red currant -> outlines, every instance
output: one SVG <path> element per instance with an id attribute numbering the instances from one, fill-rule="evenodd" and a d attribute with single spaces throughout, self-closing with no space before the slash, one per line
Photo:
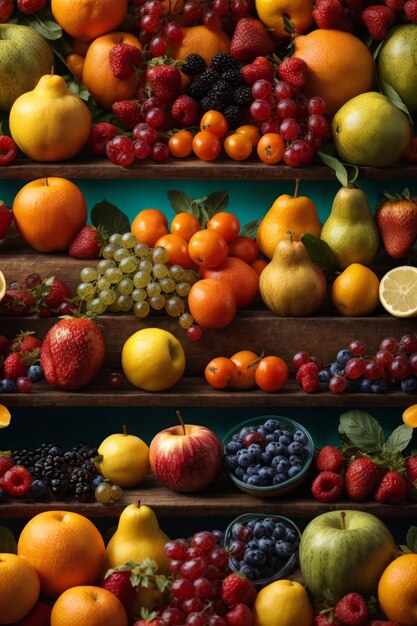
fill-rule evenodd
<path id="1" fill-rule="evenodd" d="M 167 24 L 165 31 L 166 38 L 171 42 L 181 42 L 184 37 L 184 31 L 182 27 L 177 21 L 172 21 Z"/>
<path id="2" fill-rule="evenodd" d="M 208 29 L 213 30 L 221 30 L 223 25 L 220 15 L 209 9 L 205 11 L 203 18 L 203 23 Z"/>
<path id="3" fill-rule="evenodd" d="M 122 135 L 118 135 L 106 143 L 106 156 L 114 163 L 121 166 L 129 166 L 133 161 L 135 156 L 134 154 L 133 143 L 129 137 Z"/>
<path id="4" fill-rule="evenodd" d="M 150 145 L 146 142 L 142 140 L 138 139 L 133 143 L 134 149 L 135 158 L 139 160 L 140 160 L 144 159 L 148 157 L 150 153 Z"/>
<path id="5" fill-rule="evenodd" d="M 266 100 L 262 99 L 257 99 L 252 102 L 250 109 L 250 114 L 253 119 L 257 121 L 263 121 L 268 119 L 271 115 L 271 107 L 270 103 Z"/>
<path id="6" fill-rule="evenodd" d="M 376 354 L 374 358 L 374 361 L 379 364 L 383 366 L 384 368 L 388 368 L 391 364 L 394 358 L 393 354 L 387 350 L 379 350 Z"/>
<path id="7" fill-rule="evenodd" d="M 277 105 L 277 111 L 279 115 L 283 118 L 290 118 L 294 117 L 297 112 L 297 105 L 295 101 L 290 98 L 288 98 L 279 101 Z"/>
<path id="8" fill-rule="evenodd" d="M 183 601 L 182 606 L 182 611 L 187 615 L 192 613 L 201 611 L 204 607 L 204 604 L 201 598 L 196 596 L 193 596 L 193 597 Z"/>
<path id="9" fill-rule="evenodd" d="M 197 341 L 201 339 L 203 334 L 203 333 L 200 327 L 196 325 L 191 325 L 187 330 L 187 336 L 189 340 L 193 341 Z"/>
<path id="10" fill-rule="evenodd" d="M 172 540 L 167 542 L 164 547 L 165 554 L 171 559 L 175 559 L 180 560 L 185 558 L 187 553 L 188 548 L 188 544 L 185 540 L 181 539 Z"/>
<path id="11" fill-rule="evenodd" d="M 186 21 L 190 22 L 194 22 L 200 19 L 203 13 L 203 8 L 199 3 L 192 1 L 185 3 L 183 9 L 183 16 Z M 214 6 L 213 9 L 214 11 Z"/>
<path id="12" fill-rule="evenodd" d="M 360 358 L 350 358 L 344 367 L 344 373 L 347 378 L 354 380 L 358 378 L 363 375 L 365 368 L 366 363 L 365 363 L 364 359 Z"/>
<path id="13" fill-rule="evenodd" d="M 215 536 L 211 532 L 207 531 L 201 531 L 194 534 L 191 540 L 191 546 L 200 548 L 206 552 L 208 551 L 216 544 L 217 540 Z"/>
<path id="14" fill-rule="evenodd" d="M 204 576 L 208 566 L 208 563 L 205 558 L 198 557 L 193 559 L 185 561 L 182 565 L 180 571 L 182 576 L 183 576 L 189 580 L 193 581 L 202 576 Z"/>
<path id="15" fill-rule="evenodd" d="M 146 113 L 145 118 L 146 123 L 155 128 L 157 128 L 162 125 L 165 121 L 166 117 L 163 109 L 159 108 L 153 108 Z"/>
<path id="16" fill-rule="evenodd" d="M 342 392 L 346 389 L 347 384 L 346 379 L 342 376 L 338 375 L 334 375 L 330 380 L 328 386 L 329 384 L 329 389 L 332 393 L 337 394 L 341 393 Z"/>
<path id="17" fill-rule="evenodd" d="M 417 351 L 417 336 L 412 334 L 408 334 L 403 336 L 400 341 L 400 346 L 404 351 L 405 353 L 409 354 L 413 353 Z"/>
<path id="18" fill-rule="evenodd" d="M 389 373 L 395 380 L 400 381 L 404 379 L 412 373 L 412 369 L 410 365 L 409 361 L 406 357 L 402 356 L 395 356 L 389 368 Z"/>
<path id="19" fill-rule="evenodd" d="M 251 7 L 249 0 L 231 0 L 230 5 L 231 10 L 234 15 L 239 18 L 240 18 L 246 15 L 249 11 Z"/>
<path id="20" fill-rule="evenodd" d="M 396 339 L 392 337 L 385 337 L 381 342 L 379 348 L 381 350 L 387 350 L 393 353 L 397 351 L 398 347 L 398 343 Z"/>
<path id="21" fill-rule="evenodd" d="M 299 133 L 299 126 L 295 119 L 291 118 L 287 118 L 282 121 L 279 129 L 279 133 L 284 140 L 292 141 L 296 139 Z"/>
<path id="22" fill-rule="evenodd" d="M 268 81 L 264 79 L 256 80 L 252 86 L 252 94 L 255 99 L 263 99 L 267 98 L 272 92 L 272 84 Z"/>
<path id="23" fill-rule="evenodd" d="M 159 0 L 148 0 L 144 5 L 144 9 L 147 15 L 154 15 L 158 17 L 159 17 L 163 14 L 164 10 L 163 6 Z"/>
<path id="24" fill-rule="evenodd" d="M 370 362 L 365 365 L 364 376 L 369 380 L 375 380 L 383 377 L 384 375 L 384 368 L 379 364 L 373 361 Z"/>
<path id="25" fill-rule="evenodd" d="M 156 57 L 165 55 L 168 49 L 168 42 L 166 38 L 159 35 L 155 35 L 152 39 L 149 46 L 150 51 L 152 55 Z"/>
<path id="26" fill-rule="evenodd" d="M 321 135 L 325 135 L 328 133 L 329 127 L 327 120 L 321 115 L 314 114 L 309 118 L 308 122 L 308 126 L 311 131 L 316 134 Z"/>
<path id="27" fill-rule="evenodd" d="M 325 114 L 326 110 L 326 103 L 321 97 L 315 96 L 311 98 L 310 98 L 307 105 L 308 112 L 311 116 L 315 114 L 323 116 Z"/>
<path id="28" fill-rule="evenodd" d="M 119 372 L 113 372 L 108 375 L 106 380 L 106 384 L 109 389 L 116 390 L 122 389 L 124 385 L 124 380 L 123 375 Z"/>
<path id="29" fill-rule="evenodd" d="M 283 81 L 278 81 L 275 85 L 274 92 L 278 100 L 284 100 L 290 98 L 293 93 L 293 89 L 287 82 Z"/>
<path id="30" fill-rule="evenodd" d="M 366 346 L 364 342 L 360 340 L 356 339 L 350 342 L 348 346 L 348 350 L 353 354 L 357 356 L 362 356 L 364 355 L 366 350 Z"/>
<path id="31" fill-rule="evenodd" d="M 304 364 L 309 362 L 310 360 L 310 356 L 307 352 L 303 351 L 299 351 L 301 352 L 298 352 L 294 355 L 292 360 L 292 364 L 295 369 L 299 369 L 300 366 Z"/>
<path id="32" fill-rule="evenodd" d="M 227 0 L 215 0 L 212 4 L 212 10 L 216 13 L 221 16 L 226 16 L 229 12 L 229 1 Z"/>
<path id="33" fill-rule="evenodd" d="M 151 145 L 150 156 L 155 160 L 161 162 L 166 161 L 169 156 L 169 149 L 167 144 L 160 142 L 156 142 Z"/>
<path id="34" fill-rule="evenodd" d="M 178 598 L 184 600 L 194 597 L 194 589 L 192 581 L 186 578 L 179 578 L 174 580 L 171 586 L 170 591 L 174 598 Z"/>
<path id="35" fill-rule="evenodd" d="M 178 608 L 172 607 L 168 607 L 162 612 L 161 617 L 164 623 L 168 626 L 178 626 L 184 623 L 185 616 Z"/>
<path id="36" fill-rule="evenodd" d="M 32 381 L 29 377 L 25 376 L 23 377 L 19 377 L 16 381 L 16 386 L 17 390 L 21 393 L 30 393 L 32 389 L 33 385 Z"/>
<path id="37" fill-rule="evenodd" d="M 267 120 L 262 122 L 261 128 L 261 132 L 264 136 L 264 134 L 274 133 L 278 134 L 280 126 L 281 120 L 277 118 L 271 118 Z"/>

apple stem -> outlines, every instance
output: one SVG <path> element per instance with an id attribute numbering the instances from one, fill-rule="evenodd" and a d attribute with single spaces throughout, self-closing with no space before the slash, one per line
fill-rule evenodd
<path id="1" fill-rule="evenodd" d="M 186 435 L 186 431 L 185 427 L 184 420 L 180 411 L 181 410 L 177 410 L 176 413 L 177 416 L 181 426 L 183 430 L 183 435 Z"/>
<path id="2" fill-rule="evenodd" d="M 291 243 L 293 242 L 294 231 L 290 230 L 288 230 L 287 233 L 289 236 Z"/>
<path id="3" fill-rule="evenodd" d="M 300 180 L 299 178 L 296 178 L 295 184 L 295 188 L 293 197 L 296 198 L 297 198 L 299 190 L 299 186 Z"/>
<path id="4" fill-rule="evenodd" d="M 126 425 L 123 425 L 123 435 L 127 436 L 128 434 L 128 430 Z"/>
<path id="5" fill-rule="evenodd" d="M 346 526 L 345 522 L 346 514 L 343 510 L 341 513 L 342 523 L 342 529 L 345 530 L 346 530 Z"/>

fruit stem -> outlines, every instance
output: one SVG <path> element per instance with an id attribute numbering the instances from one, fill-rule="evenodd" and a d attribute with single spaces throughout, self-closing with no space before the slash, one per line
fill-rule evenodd
<path id="1" fill-rule="evenodd" d="M 177 416 L 183 431 L 183 435 L 186 435 L 186 431 L 185 427 L 184 420 L 180 411 L 181 410 L 177 410 L 176 413 Z"/>
<path id="2" fill-rule="evenodd" d="M 290 238 L 290 242 L 292 243 L 293 241 L 294 231 L 290 230 L 288 230 L 287 233 L 288 234 Z"/>
<path id="3" fill-rule="evenodd" d="M 294 195 L 292 196 L 295 198 L 297 198 L 299 190 L 300 179 L 298 178 L 296 178 L 295 183 Z"/>
<path id="4" fill-rule="evenodd" d="M 345 522 L 346 514 L 343 510 L 341 513 L 342 523 L 342 529 L 345 530 L 346 530 L 346 526 Z"/>
<path id="5" fill-rule="evenodd" d="M 123 435 L 127 436 L 128 434 L 128 430 L 126 425 L 123 425 Z"/>

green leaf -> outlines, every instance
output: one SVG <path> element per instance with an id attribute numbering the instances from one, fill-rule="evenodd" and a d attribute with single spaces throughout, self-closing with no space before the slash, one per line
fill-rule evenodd
<path id="1" fill-rule="evenodd" d="M 323 151 L 318 151 L 317 154 L 321 161 L 326 165 L 335 171 L 336 177 L 345 188 L 349 183 L 354 183 L 358 177 L 359 173 L 359 168 L 354 165 L 343 163 L 336 157 L 329 154 Z"/>
<path id="2" fill-rule="evenodd" d="M 8 553 L 17 554 L 17 544 L 14 536 L 12 532 L 8 528 L 4 527 L 0 527 L 0 553 Z"/>
<path id="3" fill-rule="evenodd" d="M 204 203 L 205 208 L 210 216 L 211 217 L 218 212 L 224 211 L 227 207 L 229 202 L 228 191 L 214 192 L 208 195 Z"/>
<path id="4" fill-rule="evenodd" d="M 242 235 L 248 237 L 252 239 L 255 239 L 256 237 L 259 225 L 262 220 L 260 218 L 247 223 L 241 228 L 239 235 Z"/>
<path id="5" fill-rule="evenodd" d="M 327 242 L 310 233 L 305 233 L 301 236 L 300 240 L 306 248 L 312 262 L 318 266 L 325 274 L 333 273 L 341 269 L 336 257 Z"/>
<path id="6" fill-rule="evenodd" d="M 109 235 L 116 233 L 123 234 L 130 231 L 130 222 L 126 215 L 116 206 L 104 199 L 102 201 L 94 206 L 91 212 L 91 221 L 93 225 L 97 227 L 102 226 Z"/>
<path id="7" fill-rule="evenodd" d="M 384 42 L 384 40 L 383 40 L 379 42 L 372 54 L 374 60 L 375 62 L 377 58 L 381 48 Z"/>
<path id="8" fill-rule="evenodd" d="M 413 553 L 417 553 L 417 527 L 415 526 L 411 526 L 408 531 L 406 537 L 406 542 L 407 546 Z"/>
<path id="9" fill-rule="evenodd" d="M 203 229 L 205 228 L 210 218 L 209 214 L 204 207 L 205 206 L 199 206 L 197 210 L 196 217 L 199 219 L 202 230 Z"/>
<path id="10" fill-rule="evenodd" d="M 379 423 L 374 417 L 363 411 L 357 410 L 353 410 L 345 413 L 340 416 L 339 432 L 345 435 L 352 444 L 364 452 L 369 453 L 378 452 L 382 451 L 385 442 L 385 438 L 383 430 Z"/>
<path id="11" fill-rule="evenodd" d="M 156 575 L 155 578 L 155 583 L 157 588 L 160 592 L 164 592 L 171 584 L 171 582 L 169 578 L 168 578 L 164 575 Z"/>
<path id="12" fill-rule="evenodd" d="M 413 120 L 409 111 L 407 107 L 399 95 L 393 87 L 388 83 L 384 81 L 380 80 L 379 82 L 381 89 L 382 93 L 389 99 L 391 103 L 405 113 L 409 120 L 410 124 L 413 124 Z"/>
<path id="13" fill-rule="evenodd" d="M 388 438 L 385 445 L 388 453 L 395 454 L 403 451 L 407 447 L 410 442 L 413 433 L 413 429 L 408 427 L 404 423 L 395 429 Z"/>
<path id="14" fill-rule="evenodd" d="M 52 13 L 49 9 L 45 9 L 34 14 L 27 14 L 19 13 L 13 21 L 16 23 L 29 27 L 36 31 L 46 39 L 52 41 L 60 39 L 62 37 L 63 33 L 62 29 L 53 18 Z"/>
<path id="15" fill-rule="evenodd" d="M 174 212 L 177 214 L 183 212 L 193 213 L 193 199 L 189 196 L 183 192 L 176 190 L 168 190 L 167 193 L 168 199 Z"/>
<path id="16" fill-rule="evenodd" d="M 294 24 L 287 13 L 283 14 L 283 19 L 284 29 L 288 34 L 292 34 L 295 33 L 295 28 Z"/>
<path id="17" fill-rule="evenodd" d="M 76 95 L 80 97 L 83 101 L 88 101 L 90 94 L 86 87 L 84 86 L 82 82 L 77 79 L 71 74 L 64 74 L 63 77 L 66 83 L 69 90 Z"/>

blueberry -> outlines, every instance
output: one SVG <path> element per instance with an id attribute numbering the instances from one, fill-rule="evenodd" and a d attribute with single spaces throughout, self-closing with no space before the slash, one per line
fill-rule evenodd
<path id="1" fill-rule="evenodd" d="M 246 525 L 253 529 L 257 522 L 257 520 L 255 519 L 251 519 L 253 520 L 249 520 Z"/>
<path id="2" fill-rule="evenodd" d="M 267 559 L 267 555 L 263 551 L 259 549 L 250 549 L 245 551 L 244 558 L 244 562 L 254 567 L 261 567 L 266 564 Z"/>
<path id="3" fill-rule="evenodd" d="M 282 455 L 286 457 L 290 456 L 289 452 L 288 451 L 288 447 L 280 443 L 276 449 L 276 455 Z"/>
<path id="4" fill-rule="evenodd" d="M 257 431 L 265 436 L 267 436 L 268 432 L 269 431 L 265 428 L 266 427 L 262 425 L 256 428 Z"/>
<path id="5" fill-rule="evenodd" d="M 42 369 L 40 365 L 34 364 L 29 367 L 27 371 L 27 375 L 30 379 L 31 381 L 35 383 L 40 381 L 43 377 L 43 373 Z"/>
<path id="6" fill-rule="evenodd" d="M 288 458 L 290 465 L 303 465 L 303 458 L 301 455 L 295 454 L 293 454 Z M 304 448 L 302 453 L 303 455 L 304 457 Z"/>
<path id="7" fill-rule="evenodd" d="M 92 488 L 95 489 L 98 485 L 99 484 L 104 481 L 104 478 L 102 476 L 98 475 L 96 476 L 95 476 L 91 483 Z"/>
<path id="8" fill-rule="evenodd" d="M 276 433 L 270 433 L 266 435 L 266 442 L 267 444 L 271 442 L 278 442 L 279 440 L 280 435 Z"/>
<path id="9" fill-rule="evenodd" d="M 271 468 L 275 470 L 275 473 L 279 474 L 281 473 L 286 475 L 290 466 L 288 461 L 285 457 L 279 456 L 278 456 L 273 459 L 271 464 Z"/>
<path id="10" fill-rule="evenodd" d="M 279 438 L 279 443 L 284 446 L 288 447 L 292 442 L 292 441 L 289 436 L 285 435 L 281 435 Z"/>
<path id="11" fill-rule="evenodd" d="M 61 448 L 57 446 L 52 446 L 52 447 L 48 449 L 48 451 L 49 455 L 54 456 L 63 456 L 63 452 Z"/>
<path id="12" fill-rule="evenodd" d="M 303 448 L 302 444 L 296 441 L 291 442 L 288 447 L 288 451 L 291 455 L 294 454 L 298 454 L 302 452 Z"/>
<path id="13" fill-rule="evenodd" d="M 238 465 L 239 465 L 244 468 L 246 468 L 254 462 L 253 456 L 251 454 L 247 449 L 242 449 L 237 452 L 237 459 Z"/>
<path id="14" fill-rule="evenodd" d="M 306 445 L 307 443 L 307 438 L 305 434 L 302 431 L 298 430 L 293 434 L 294 441 L 297 441 L 303 445 Z"/>
<path id="15" fill-rule="evenodd" d="M 248 476 L 254 476 L 259 474 L 259 470 L 261 469 L 261 465 L 259 464 L 251 464 L 246 468 L 246 472 Z"/>
<path id="16" fill-rule="evenodd" d="M 264 466 L 268 466 L 270 465 L 273 458 L 274 458 L 273 455 L 267 452 L 263 452 L 261 456 L 261 461 Z"/>
<path id="17" fill-rule="evenodd" d="M 273 553 L 275 549 L 275 543 L 273 539 L 269 537 L 264 537 L 259 540 L 258 545 L 259 549 L 266 553 L 267 555 Z"/>
<path id="18" fill-rule="evenodd" d="M 232 539 L 237 540 L 239 540 L 240 535 L 241 536 L 243 525 L 239 523 L 234 523 L 231 529 L 231 533 Z"/>
<path id="19" fill-rule="evenodd" d="M 267 517 L 263 520 L 268 532 L 268 536 L 272 535 L 272 531 L 273 532 L 275 528 L 275 524 L 276 524 L 272 518 L 268 517 Z"/>
<path id="20" fill-rule="evenodd" d="M 359 388 L 360 392 L 362 392 L 369 393 L 371 390 L 371 384 L 372 384 L 370 380 L 366 378 L 362 378 L 360 381 L 360 385 Z"/>
<path id="21" fill-rule="evenodd" d="M 258 549 L 258 540 L 254 538 L 247 543 L 245 550 L 246 549 Z"/>
<path id="22" fill-rule="evenodd" d="M 318 376 L 319 383 L 322 383 L 327 384 L 330 380 L 332 376 L 329 370 L 325 369 L 323 369 L 319 371 Z"/>
<path id="23" fill-rule="evenodd" d="M 255 462 L 259 462 L 261 460 L 262 454 L 262 449 L 261 445 L 257 443 L 252 443 L 247 449 L 248 451 L 252 456 L 255 461 Z"/>
<path id="24" fill-rule="evenodd" d="M 354 356 L 352 352 L 350 350 L 346 349 L 342 349 L 337 353 L 336 360 L 339 364 L 343 366 Z"/>
<path id="25" fill-rule="evenodd" d="M 224 466 L 226 470 L 234 470 L 238 465 L 237 456 L 234 454 L 228 454 L 226 455 L 225 455 L 223 460 Z"/>
<path id="26" fill-rule="evenodd" d="M 285 530 L 285 540 L 298 545 L 299 539 L 299 537 L 295 529 L 287 527 Z"/>
<path id="27" fill-rule="evenodd" d="M 302 470 L 303 469 L 302 466 L 296 465 L 294 465 L 290 467 L 287 474 L 288 474 L 288 478 L 291 478 L 299 474 Z"/>
<path id="28" fill-rule="evenodd" d="M 263 483 L 261 479 L 258 475 L 252 475 L 250 476 L 249 476 L 246 482 L 248 485 L 257 486 L 263 486 Z"/>
<path id="29" fill-rule="evenodd" d="M 330 366 L 330 372 L 332 376 L 337 375 L 343 375 L 344 370 L 344 366 L 337 362 L 333 362 Z"/>
<path id="30" fill-rule="evenodd" d="M 275 548 L 276 554 L 281 557 L 290 557 L 295 551 L 295 546 L 291 543 L 287 541 L 279 540 L 276 543 Z"/>
<path id="31" fill-rule="evenodd" d="M 372 380 L 371 383 L 371 392 L 374 393 L 382 393 L 386 390 L 387 386 L 387 384 L 385 378 L 378 378 L 380 379 Z"/>
<path id="32" fill-rule="evenodd" d="M 273 481 L 272 481 L 274 485 L 278 485 L 286 481 L 288 477 L 287 476 L 286 474 L 280 473 L 276 473 L 273 478 Z"/>
<path id="33" fill-rule="evenodd" d="M 278 450 L 279 448 L 280 447 L 278 442 L 270 442 L 272 443 L 268 443 L 265 449 L 265 453 L 266 452 L 275 456 L 279 454 Z"/>
<path id="34" fill-rule="evenodd" d="M 10 379 L 4 379 L 0 381 L 0 393 L 11 393 L 16 391 L 16 387 L 14 382 Z"/>
<path id="35" fill-rule="evenodd" d="M 272 433 L 275 430 L 279 428 L 280 428 L 280 424 L 278 421 L 278 420 L 272 418 L 265 421 L 264 426 L 267 431 Z"/>
<path id="36" fill-rule="evenodd" d="M 265 536 L 266 532 L 266 530 L 265 525 L 263 521 L 257 521 L 257 522 L 254 527 L 254 538 L 255 536 L 258 540 L 259 539 Z"/>
<path id="37" fill-rule="evenodd" d="M 48 488 L 46 483 L 43 480 L 37 479 L 32 482 L 32 485 L 28 494 L 29 496 L 35 500 L 39 500 L 45 497 L 48 493 Z"/>
<path id="38" fill-rule="evenodd" d="M 234 474 L 238 479 L 242 480 L 245 473 L 245 472 L 244 468 L 238 465 L 234 470 Z"/>
<path id="39" fill-rule="evenodd" d="M 244 447 L 242 442 L 240 442 L 237 438 L 236 440 L 232 440 L 227 443 L 225 447 L 226 454 L 235 454 L 241 449 Z"/>
<path id="40" fill-rule="evenodd" d="M 249 478 L 250 478 L 248 474 L 245 472 L 243 475 L 241 480 L 246 483 L 247 483 Z"/>
<path id="41" fill-rule="evenodd" d="M 254 568 L 249 565 L 245 563 L 244 563 L 240 565 L 239 571 L 246 575 L 249 579 L 254 580 L 256 580 L 255 572 Z"/>
<path id="42" fill-rule="evenodd" d="M 279 522 L 275 524 L 275 528 L 272 537 L 275 541 L 282 539 L 286 537 L 286 532 L 287 528 L 283 523 Z"/>
<path id="43" fill-rule="evenodd" d="M 402 390 L 406 393 L 412 393 L 416 391 L 417 387 L 417 378 L 414 376 L 412 374 L 401 381 L 400 385 Z"/>
<path id="44" fill-rule="evenodd" d="M 264 485 L 268 485 L 272 484 L 272 480 L 275 473 L 275 471 L 272 467 L 266 466 L 268 467 L 263 466 L 259 471 L 259 476 L 261 480 L 262 480 Z"/>

